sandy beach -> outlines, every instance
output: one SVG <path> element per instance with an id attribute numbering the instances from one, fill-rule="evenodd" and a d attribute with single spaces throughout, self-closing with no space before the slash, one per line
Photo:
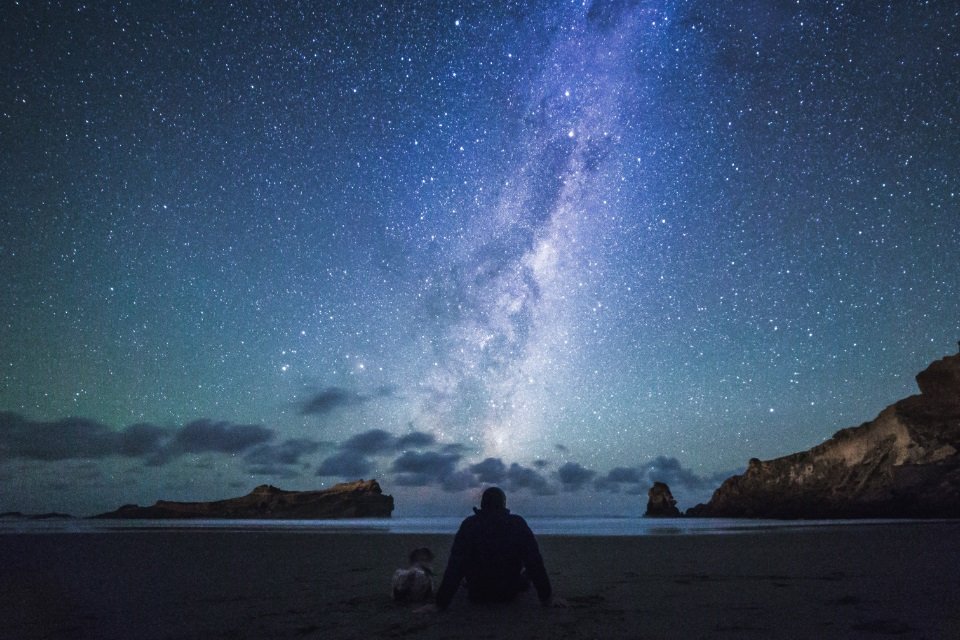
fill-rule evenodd
<path id="1" fill-rule="evenodd" d="M 569 608 L 542 608 L 531 593 L 506 606 L 471 606 L 462 590 L 447 613 L 422 615 L 389 600 L 389 579 L 411 548 L 425 544 L 437 553 L 436 571 L 442 572 L 451 536 L 286 532 L 176 531 L 0 535 L 0 638 L 403 638 L 883 638 L 960 638 L 960 522 L 845 526 L 838 528 L 729 535 L 618 537 L 540 537 L 540 544 L 555 591 L 569 602 Z"/>

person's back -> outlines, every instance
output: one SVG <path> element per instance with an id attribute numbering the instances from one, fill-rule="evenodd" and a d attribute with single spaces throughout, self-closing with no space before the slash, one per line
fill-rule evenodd
<path id="1" fill-rule="evenodd" d="M 506 496 L 500 489 L 493 487 L 484 492 L 481 502 L 481 509 L 463 521 L 454 541 L 446 571 L 436 597 L 436 605 L 443 610 L 448 606 L 461 582 L 465 578 L 469 599 L 476 602 L 503 602 L 511 600 L 532 581 L 542 602 L 551 602 L 551 588 L 536 540 L 524 519 L 511 513 L 505 508 Z"/>

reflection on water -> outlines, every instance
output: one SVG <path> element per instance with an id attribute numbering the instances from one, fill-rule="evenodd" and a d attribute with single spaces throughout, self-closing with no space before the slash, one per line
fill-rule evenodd
<path id="1" fill-rule="evenodd" d="M 197 531 L 335 533 L 420 534 L 454 534 L 463 518 L 457 517 L 402 517 L 381 519 L 308 520 L 98 520 L 76 519 L 48 520 L 0 519 L 0 534 L 47 533 L 97 533 L 151 531 Z M 536 535 L 608 536 L 732 535 L 746 533 L 777 532 L 882 524 L 931 521 L 883 520 L 818 520 L 798 521 L 693 518 L 650 519 L 634 517 L 530 517 L 526 519 Z"/>

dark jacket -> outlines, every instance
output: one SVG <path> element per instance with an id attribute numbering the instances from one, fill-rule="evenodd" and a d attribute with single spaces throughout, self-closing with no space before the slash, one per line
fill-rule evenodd
<path id="1" fill-rule="evenodd" d="M 502 602 L 510 600 L 528 585 L 527 579 L 533 583 L 542 602 L 549 601 L 552 591 L 540 552 L 534 535 L 523 518 L 512 514 L 507 509 L 475 510 L 475 514 L 463 521 L 455 537 L 446 569 L 436 596 L 436 605 L 443 610 L 449 605 L 461 582 L 465 578 L 469 599 L 480 602 Z"/>

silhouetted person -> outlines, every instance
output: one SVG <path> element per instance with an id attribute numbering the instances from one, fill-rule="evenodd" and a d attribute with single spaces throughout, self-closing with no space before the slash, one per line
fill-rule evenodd
<path id="1" fill-rule="evenodd" d="M 448 607 L 461 583 L 465 582 L 469 599 L 474 602 L 507 602 L 526 589 L 532 581 L 542 604 L 547 605 L 553 603 L 551 587 L 535 537 L 523 518 L 510 513 L 506 506 L 506 494 L 496 486 L 485 490 L 481 499 L 481 508 L 463 521 L 455 537 L 446 569 L 440 586 L 436 594 L 436 607 L 441 610 Z"/>

